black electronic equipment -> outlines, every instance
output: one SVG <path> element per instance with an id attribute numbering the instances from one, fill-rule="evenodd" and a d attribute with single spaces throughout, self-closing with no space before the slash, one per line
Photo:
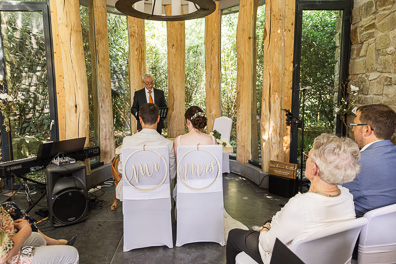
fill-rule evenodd
<path id="1" fill-rule="evenodd" d="M 85 166 L 80 164 L 69 164 L 61 166 L 51 164 L 46 168 L 47 184 L 47 202 L 51 224 L 56 227 L 69 225 L 83 221 L 88 217 L 88 199 Z"/>

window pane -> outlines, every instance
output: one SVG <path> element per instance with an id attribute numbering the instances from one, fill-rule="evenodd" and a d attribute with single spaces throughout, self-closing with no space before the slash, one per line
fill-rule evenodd
<path id="1" fill-rule="evenodd" d="M 13 159 L 18 159 L 26 157 L 35 156 L 39 145 L 44 141 L 49 141 L 51 136 L 51 132 L 50 128 L 51 124 L 50 116 L 46 58 L 42 14 L 38 12 L 1 12 L 1 31 L 3 42 L 5 65 L 5 81 L 7 88 L 10 124 L 13 155 Z"/>

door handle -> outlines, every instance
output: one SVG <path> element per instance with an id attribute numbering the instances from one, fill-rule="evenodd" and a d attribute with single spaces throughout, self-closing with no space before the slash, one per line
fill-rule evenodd
<path id="1" fill-rule="evenodd" d="M 54 124 L 55 126 L 55 121 L 53 120 L 51 120 L 50 127 L 50 131 L 52 131 L 52 128 Z"/>

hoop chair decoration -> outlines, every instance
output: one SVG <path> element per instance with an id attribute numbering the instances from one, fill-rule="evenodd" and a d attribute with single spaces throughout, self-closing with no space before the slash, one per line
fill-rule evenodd
<path id="1" fill-rule="evenodd" d="M 180 161 L 177 172 L 178 178 L 178 182 L 182 183 L 184 186 L 192 191 L 203 191 L 209 189 L 215 185 L 221 174 L 221 164 L 219 160 L 214 153 L 204 148 L 199 149 L 199 143 L 196 147 L 191 149 L 187 151 L 180 157 Z M 201 153 L 210 156 L 208 163 L 203 163 L 203 167 L 198 163 L 192 162 L 189 164 L 185 160 L 194 160 L 199 161 L 200 159 Z M 216 186 L 217 188 L 212 191 L 220 191 L 217 184 Z M 189 173 L 190 170 L 191 176 Z"/>
<path id="2" fill-rule="evenodd" d="M 291 250 L 306 264 L 315 264 L 319 263 L 323 264 L 346 263 L 350 263 L 352 258 L 352 253 L 361 230 L 367 223 L 367 219 L 363 218 L 359 218 L 351 220 L 345 221 L 335 223 L 318 231 L 313 233 L 305 234 L 299 236 L 293 240 L 290 246 Z"/>
<path id="3" fill-rule="evenodd" d="M 149 199 L 164 198 L 168 196 L 169 184 L 169 160 L 168 151 L 166 148 L 166 156 L 164 149 L 167 147 L 155 147 L 157 148 L 142 146 L 144 147 L 132 148 L 123 149 L 122 160 L 124 176 L 123 179 L 124 182 L 123 199 Z M 133 189 L 140 192 L 131 192 Z M 124 188 L 126 187 L 132 187 L 130 188 Z"/>
<path id="4" fill-rule="evenodd" d="M 187 243 L 198 242 L 216 242 L 222 245 L 225 243 L 224 228 L 224 219 L 223 184 L 221 175 L 222 159 L 222 146 L 216 145 L 201 145 L 197 146 L 178 146 L 177 176 L 178 178 L 176 203 L 177 217 L 177 229 L 176 246 L 181 246 Z"/>
<path id="5" fill-rule="evenodd" d="M 221 117 L 214 119 L 214 123 L 213 130 L 220 132 L 222 137 L 226 139 L 229 143 L 230 139 L 230 135 L 232 127 L 232 119 L 224 116 Z M 222 157 L 223 161 L 222 169 L 222 173 L 229 173 L 230 171 L 229 158 L 229 153 L 223 153 Z"/>
<path id="6" fill-rule="evenodd" d="M 358 253 L 358 264 L 377 263 L 396 263 L 396 204 L 395 204 L 368 211 L 363 217 L 368 220 L 368 224 L 363 228 L 359 238 Z"/>
<path id="7" fill-rule="evenodd" d="M 170 191 L 169 168 L 169 155 L 167 146 L 157 146 L 153 147 L 123 147 L 122 152 L 123 178 L 123 211 L 124 219 L 123 223 L 124 227 L 124 251 L 128 251 L 132 249 L 165 245 L 172 249 L 173 245 L 171 217 L 171 202 Z M 152 231 L 155 226 L 155 232 Z"/>

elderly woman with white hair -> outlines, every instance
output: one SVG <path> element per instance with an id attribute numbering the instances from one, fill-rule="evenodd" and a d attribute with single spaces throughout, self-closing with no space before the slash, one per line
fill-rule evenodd
<path id="1" fill-rule="evenodd" d="M 287 204 L 278 212 L 273 217 L 271 221 L 262 226 L 259 232 L 257 231 L 234 229 L 229 232 L 226 251 L 227 264 L 235 263 L 235 258 L 237 254 L 243 251 L 254 259 L 257 263 L 269 263 L 276 238 L 289 245 L 296 237 L 302 234 L 311 233 L 324 228 L 337 222 L 354 219 L 355 215 L 353 197 L 346 188 L 342 187 L 341 184 L 352 181 L 360 170 L 359 162 L 360 154 L 358 145 L 352 140 L 348 138 L 341 138 L 334 135 L 326 134 L 322 134 L 315 139 L 313 147 L 309 153 L 306 163 L 305 176 L 311 183 L 309 191 L 303 194 L 299 193 L 289 200 Z"/>

